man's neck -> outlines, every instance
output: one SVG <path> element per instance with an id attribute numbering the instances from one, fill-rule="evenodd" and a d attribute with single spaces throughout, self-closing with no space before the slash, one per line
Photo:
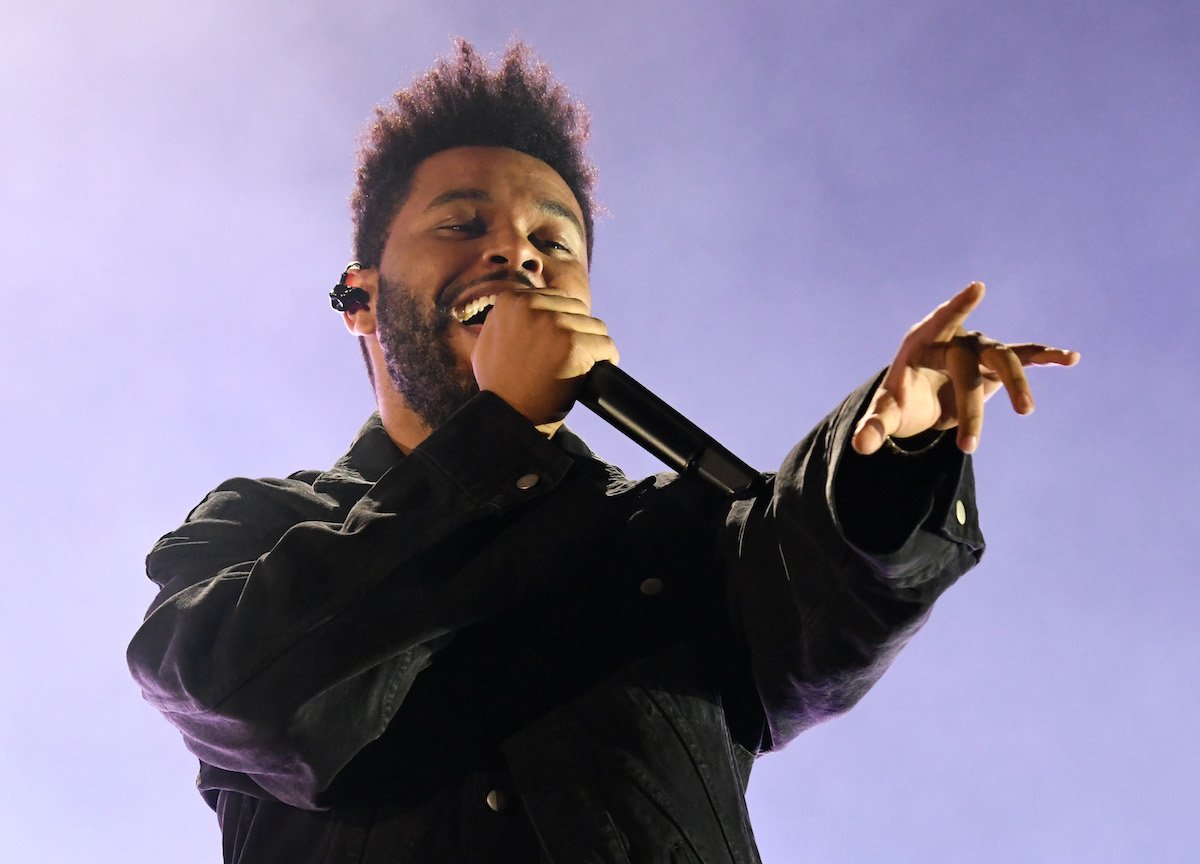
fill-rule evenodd
<path id="1" fill-rule="evenodd" d="M 408 454 L 427 438 L 432 431 L 394 388 L 380 385 L 377 380 L 376 388 L 376 400 L 383 426 L 390 439 L 403 453 Z"/>

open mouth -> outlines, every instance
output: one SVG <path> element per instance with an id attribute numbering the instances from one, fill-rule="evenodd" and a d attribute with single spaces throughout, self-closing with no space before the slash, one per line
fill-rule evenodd
<path id="1" fill-rule="evenodd" d="M 496 295 L 488 295 L 471 301 L 461 308 L 452 309 L 451 314 L 459 323 L 465 326 L 482 325 L 496 300 Z"/>

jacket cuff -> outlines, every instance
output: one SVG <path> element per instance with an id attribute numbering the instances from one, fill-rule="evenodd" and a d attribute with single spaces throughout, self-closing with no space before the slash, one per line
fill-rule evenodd
<path id="1" fill-rule="evenodd" d="M 948 564 L 957 558 L 970 567 L 981 557 L 985 543 L 978 523 L 971 457 L 958 450 L 953 435 L 945 435 L 931 446 L 917 453 L 897 452 L 885 447 L 870 456 L 859 455 L 850 444 L 855 426 L 866 410 L 878 383 L 878 378 L 859 390 L 842 406 L 830 440 L 831 467 L 828 491 L 832 513 L 844 539 L 883 577 L 896 587 L 908 587 L 924 581 L 914 568 L 914 562 L 922 561 L 921 571 L 927 573 L 930 559 Z"/>

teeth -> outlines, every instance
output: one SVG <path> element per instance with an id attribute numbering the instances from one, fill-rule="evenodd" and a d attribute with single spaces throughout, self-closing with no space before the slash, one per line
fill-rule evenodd
<path id="1" fill-rule="evenodd" d="M 453 316 L 459 323 L 465 323 L 472 318 L 489 309 L 495 304 L 496 299 L 496 295 L 488 295 L 474 300 L 462 307 L 450 311 Z"/>

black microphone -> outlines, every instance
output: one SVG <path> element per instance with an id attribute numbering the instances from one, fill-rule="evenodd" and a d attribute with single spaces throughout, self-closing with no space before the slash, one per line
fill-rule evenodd
<path id="1" fill-rule="evenodd" d="M 762 485 L 762 475 L 622 370 L 607 360 L 596 363 L 585 378 L 577 400 L 624 434 L 681 474 L 695 476 L 715 487 L 727 496 L 737 499 L 752 497 Z"/>

